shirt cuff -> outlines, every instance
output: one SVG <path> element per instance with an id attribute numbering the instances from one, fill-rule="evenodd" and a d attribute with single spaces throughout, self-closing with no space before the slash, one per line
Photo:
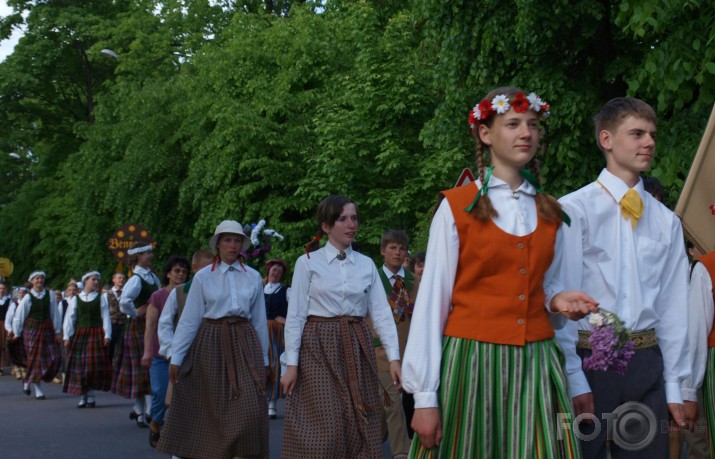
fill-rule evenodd
<path id="1" fill-rule="evenodd" d="M 569 389 L 570 389 L 571 397 L 572 398 L 583 394 L 592 392 L 585 375 L 583 371 L 578 371 L 568 375 Z"/>
<path id="2" fill-rule="evenodd" d="M 665 385 L 666 399 L 667 403 L 672 403 L 683 404 L 683 397 L 682 397 L 679 383 L 675 382 L 666 382 Z"/>
<path id="3" fill-rule="evenodd" d="M 287 351 L 285 352 L 286 356 L 286 365 L 293 366 L 298 366 L 299 362 L 299 355 L 297 352 L 293 351 Z"/>
<path id="4" fill-rule="evenodd" d="M 415 409 L 422 408 L 436 408 L 439 406 L 437 392 L 418 392 L 414 394 Z"/>
<path id="5" fill-rule="evenodd" d="M 697 402 L 698 398 L 697 397 L 697 390 L 698 389 L 681 386 L 681 388 L 680 388 L 683 399 L 689 401 Z"/>

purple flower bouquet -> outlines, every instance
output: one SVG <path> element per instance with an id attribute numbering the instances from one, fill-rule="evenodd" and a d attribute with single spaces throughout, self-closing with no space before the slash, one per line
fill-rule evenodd
<path id="1" fill-rule="evenodd" d="M 599 308 L 599 312 L 591 314 L 589 321 L 595 328 L 588 339 L 593 353 L 582 361 L 584 370 L 613 371 L 621 375 L 625 374 L 628 363 L 634 354 L 634 344 L 630 337 L 631 332 L 624 326 L 624 322 L 614 313 Z"/>

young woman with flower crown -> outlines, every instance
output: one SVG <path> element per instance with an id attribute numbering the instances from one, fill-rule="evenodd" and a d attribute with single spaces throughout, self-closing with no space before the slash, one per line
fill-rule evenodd
<path id="1" fill-rule="evenodd" d="M 564 320 L 558 313 L 575 320 L 582 317 L 598 305 L 581 291 L 558 292 L 549 303 L 542 284 L 552 259 L 555 240 L 562 220 L 567 219 L 555 199 L 541 192 L 536 152 L 540 145 L 539 119 L 549 116 L 549 106 L 533 93 L 527 96 L 517 88 L 495 88 L 468 114 L 476 142 L 479 182 L 442 192 L 431 224 L 425 266 L 403 364 L 404 390 L 414 394 L 415 410 L 412 425 L 415 432 L 410 457 L 465 457 L 476 458 L 509 457 L 581 457 L 572 429 L 560 431 L 559 413 L 572 413 L 561 363 L 561 352 L 554 340 L 553 322 L 561 326 Z M 485 148 L 489 150 L 492 165 L 485 170 Z"/>

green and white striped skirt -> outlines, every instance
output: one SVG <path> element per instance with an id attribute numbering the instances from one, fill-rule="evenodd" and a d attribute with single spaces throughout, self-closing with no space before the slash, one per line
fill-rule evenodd
<path id="1" fill-rule="evenodd" d="M 715 347 L 709 347 L 705 372 L 702 389 L 703 403 L 708 430 L 708 438 L 711 457 L 715 457 Z"/>
<path id="2" fill-rule="evenodd" d="M 564 420 L 573 420 L 573 409 L 566 386 L 561 348 L 551 339 L 528 343 L 524 346 L 503 345 L 445 336 L 443 342 L 441 381 L 439 395 L 443 433 L 441 445 L 428 450 L 421 447 L 418 436 L 414 436 L 409 458 L 581 458 L 580 447 L 572 429 L 563 427 Z"/>

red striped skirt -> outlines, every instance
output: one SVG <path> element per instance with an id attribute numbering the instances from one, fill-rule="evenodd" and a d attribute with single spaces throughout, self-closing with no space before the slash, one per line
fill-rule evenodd
<path id="1" fill-rule="evenodd" d="M 204 319 L 191 346 L 181 366 L 179 383 L 174 385 L 171 402 L 156 450 L 181 457 L 189 457 L 193 459 L 229 459 L 236 456 L 243 458 L 268 458 L 268 427 L 267 400 L 265 392 L 265 370 L 261 345 L 255 330 L 247 320 L 234 317 L 227 317 L 219 320 Z"/>
<path id="2" fill-rule="evenodd" d="M 311 315 L 305 325 L 302 337 L 298 378 L 293 394 L 287 398 L 281 458 L 361 458 L 370 459 L 382 457 L 381 415 L 383 409 L 371 334 L 366 323 L 359 317 L 316 318 Z"/>
<path id="3" fill-rule="evenodd" d="M 27 353 L 27 370 L 24 382 L 29 383 L 37 383 L 41 381 L 50 382 L 57 374 L 59 370 L 61 362 L 61 350 L 59 345 L 56 340 L 55 330 L 51 321 L 46 321 L 40 322 L 34 319 L 28 318 L 24 324 L 23 335 L 24 347 Z"/>
<path id="4" fill-rule="evenodd" d="M 111 392 L 125 398 L 132 399 L 151 394 L 149 369 L 141 366 L 141 358 L 143 354 L 144 342 L 145 318 L 130 318 L 125 325 L 121 345 L 115 348 L 113 367 L 113 377 L 111 387 Z"/>
<path id="5" fill-rule="evenodd" d="M 104 332 L 103 327 L 96 327 L 78 328 L 72 338 L 68 352 L 69 356 L 66 371 L 66 377 L 63 391 L 70 394 L 79 395 L 85 394 L 88 390 L 108 391 L 111 387 L 112 377 L 112 368 L 108 354 L 108 346 L 104 346 Z"/>
<path id="6" fill-rule="evenodd" d="M 8 340 L 7 345 L 7 349 L 11 364 L 19 367 L 24 368 L 27 364 L 27 356 L 24 345 L 24 339 L 16 339 L 14 340 Z"/>
<path id="7" fill-rule="evenodd" d="M 269 381 L 267 387 L 267 393 L 270 400 L 275 400 L 284 396 L 280 384 L 281 371 L 280 356 L 285 351 L 284 324 L 273 320 L 268 320 L 269 352 L 269 366 L 272 373 L 272 377 Z"/>

